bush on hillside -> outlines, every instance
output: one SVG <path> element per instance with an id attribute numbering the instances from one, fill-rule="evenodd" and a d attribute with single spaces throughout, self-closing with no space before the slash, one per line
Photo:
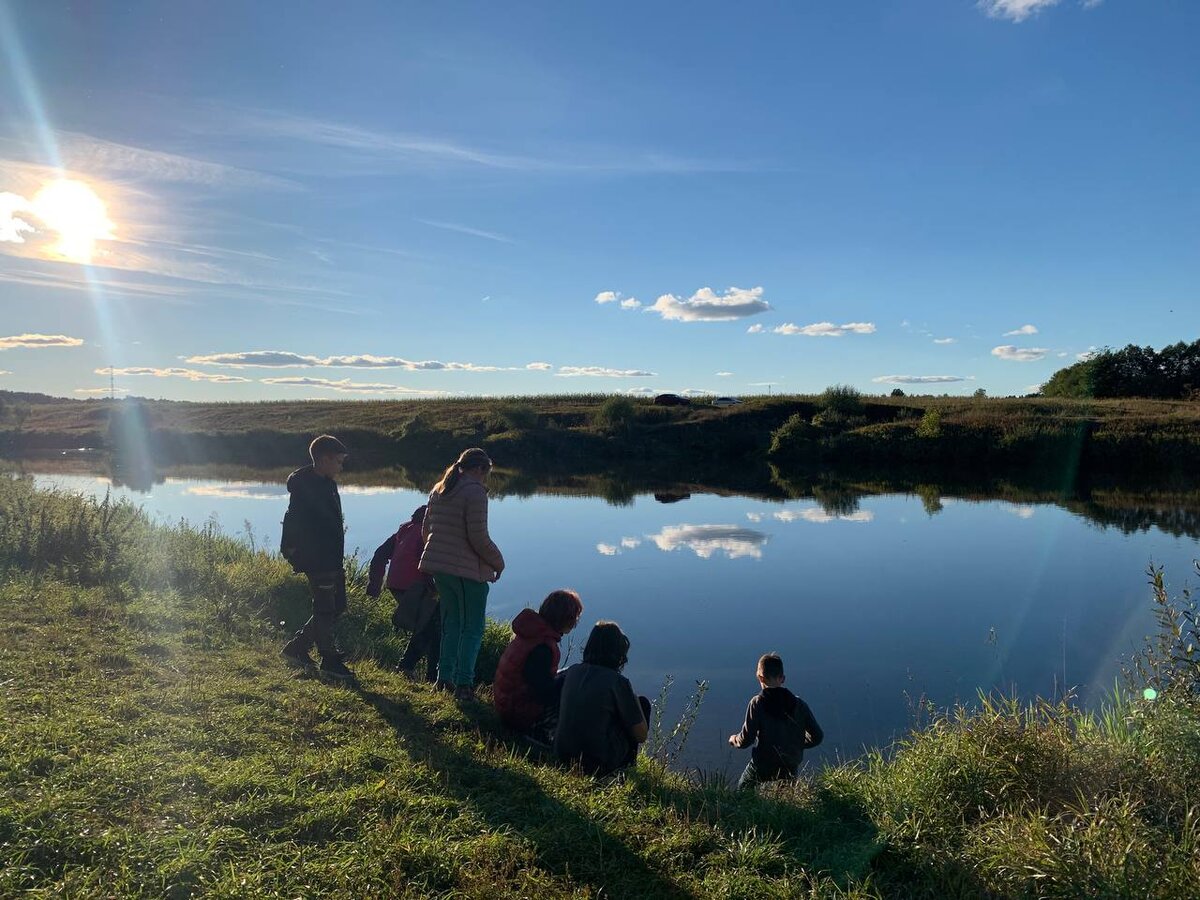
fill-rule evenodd
<path id="1" fill-rule="evenodd" d="M 632 400 L 628 397 L 614 396 L 606 399 L 600 406 L 595 415 L 595 421 L 598 426 L 611 433 L 627 431 L 633 423 L 636 417 L 636 409 Z"/>
<path id="2" fill-rule="evenodd" d="M 852 386 L 839 384 L 827 387 L 819 398 L 818 403 L 823 411 L 837 413 L 846 417 L 861 415 L 864 407 L 861 393 Z"/>

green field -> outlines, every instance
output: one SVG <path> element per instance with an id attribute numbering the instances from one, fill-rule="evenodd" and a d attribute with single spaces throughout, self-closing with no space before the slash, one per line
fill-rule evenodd
<path id="1" fill-rule="evenodd" d="M 1147 589 L 1166 626 L 1144 668 L 1160 694 L 1151 701 L 1121 693 L 1094 717 L 1062 705 L 983 701 L 973 710 L 915 710 L 914 731 L 894 748 L 809 774 L 798 786 L 739 797 L 714 778 L 676 772 L 663 765 L 679 747 L 668 726 L 657 735 L 658 759 L 645 757 L 624 783 L 600 783 L 533 757 L 501 730 L 486 703 L 463 706 L 393 673 L 400 646 L 387 627 L 385 606 L 362 595 L 362 571 L 351 569 L 351 613 L 340 629 L 362 683 L 350 689 L 292 677 L 275 655 L 285 632 L 304 616 L 304 586 L 277 557 L 202 528 L 157 526 L 132 507 L 35 490 L 26 479 L 0 478 L 0 689 L 6 726 L 0 733 L 0 895 L 190 897 L 757 897 L 1200 896 L 1200 704 L 1196 696 L 1195 624 L 1186 601 Z M 491 628 L 485 657 L 494 661 L 504 629 Z"/>

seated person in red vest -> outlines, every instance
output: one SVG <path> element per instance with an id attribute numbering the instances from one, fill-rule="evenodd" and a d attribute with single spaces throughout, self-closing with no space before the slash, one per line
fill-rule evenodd
<path id="1" fill-rule="evenodd" d="M 371 561 L 366 592 L 369 597 L 378 597 L 384 584 L 384 574 L 386 570 L 386 584 L 397 604 L 392 616 L 393 629 L 397 632 L 411 631 L 410 639 L 399 665 L 402 674 L 415 680 L 415 667 L 422 656 L 426 657 L 426 681 L 435 681 L 439 659 L 441 624 L 437 594 L 432 578 L 418 571 L 418 564 L 423 547 L 422 526 L 427 507 L 421 504 L 413 513 L 409 521 L 403 523 L 396 532 L 377 548 Z"/>
<path id="2" fill-rule="evenodd" d="M 493 684 L 494 702 L 503 723 L 537 743 L 550 746 L 557 722 L 559 683 L 557 679 L 560 656 L 559 640 L 576 627 L 583 610 L 581 599 L 575 591 L 562 589 L 550 592 L 536 612 L 528 608 L 521 611 L 512 622 L 513 637 L 501 656 Z"/>

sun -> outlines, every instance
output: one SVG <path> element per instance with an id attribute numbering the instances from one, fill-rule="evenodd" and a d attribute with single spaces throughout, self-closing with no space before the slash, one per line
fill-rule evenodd
<path id="1" fill-rule="evenodd" d="M 113 239 L 113 223 L 109 220 L 104 202 L 91 187 L 79 180 L 60 179 L 45 184 L 33 198 L 30 205 L 34 213 L 47 228 L 57 233 L 59 239 L 54 251 L 67 260 L 79 263 L 92 262 L 96 241 Z"/>

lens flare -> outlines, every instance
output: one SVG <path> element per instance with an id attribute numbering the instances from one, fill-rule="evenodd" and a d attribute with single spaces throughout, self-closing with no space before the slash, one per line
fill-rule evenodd
<path id="1" fill-rule="evenodd" d="M 30 204 L 31 209 L 45 227 L 57 233 L 58 242 L 54 249 L 57 254 L 70 261 L 87 264 L 92 261 L 97 240 L 113 240 L 113 223 L 109 220 L 104 202 L 91 187 L 80 181 L 69 179 L 59 179 L 43 186 L 33 198 Z"/>

